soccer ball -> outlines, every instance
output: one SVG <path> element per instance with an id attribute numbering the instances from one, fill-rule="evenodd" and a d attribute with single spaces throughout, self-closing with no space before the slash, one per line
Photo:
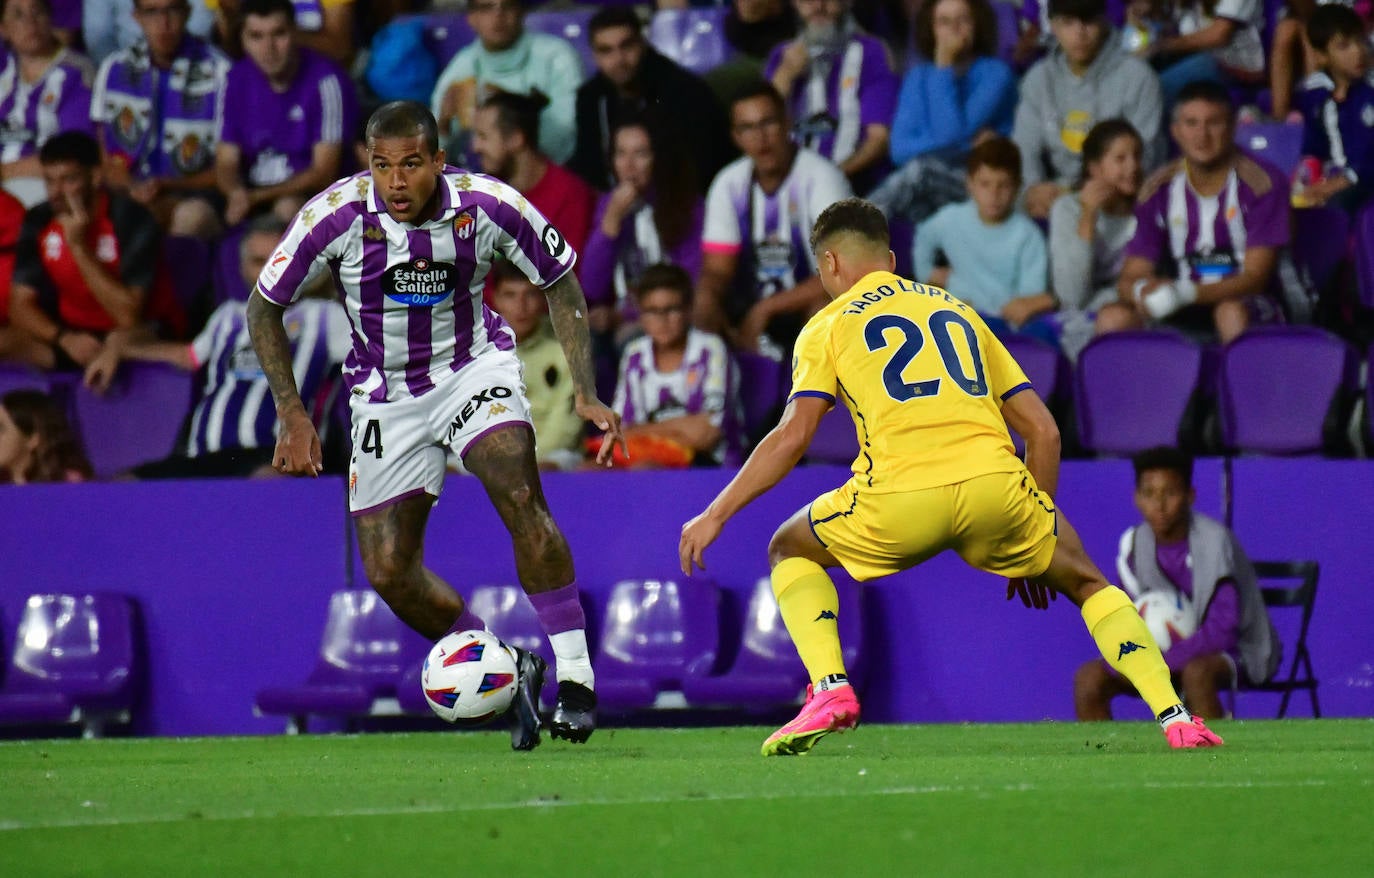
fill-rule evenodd
<path id="1" fill-rule="evenodd" d="M 1173 644 L 1192 636 L 1196 631 L 1196 618 L 1190 600 L 1180 591 L 1169 592 L 1151 591 L 1143 594 L 1135 605 L 1161 652 L 1167 651 Z"/>
<path id="2" fill-rule="evenodd" d="M 449 722 L 471 725 L 484 723 L 505 713 L 514 698 L 518 680 L 518 668 L 512 651 L 494 635 L 481 629 L 447 634 L 435 644 L 426 659 L 421 674 L 421 684 L 426 701 L 438 716 Z"/>

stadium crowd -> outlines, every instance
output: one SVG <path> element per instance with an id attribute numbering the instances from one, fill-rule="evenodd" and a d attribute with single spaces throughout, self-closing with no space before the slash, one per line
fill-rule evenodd
<path id="1" fill-rule="evenodd" d="M 1259 0 L 1028 0 L 1022 9 L 987 0 L 738 0 L 719 10 L 720 63 L 679 65 L 671 29 L 646 26 L 682 14 L 683 1 L 551 8 L 586 13 L 575 39 L 527 27 L 527 16 L 550 9 L 514 0 L 388 0 L 0 0 L 0 363 L 48 372 L 102 392 L 129 360 L 155 360 L 197 373 L 197 390 L 176 449 L 153 449 L 133 477 L 268 474 L 275 414 L 244 325 L 244 303 L 275 239 L 310 197 L 368 163 L 361 127 L 371 109 L 393 99 L 418 99 L 434 110 L 450 163 L 505 180 L 548 217 L 575 249 L 598 348 L 599 382 L 626 422 L 634 467 L 736 463 L 778 412 L 745 412 L 741 366 L 770 360 L 785 370 L 800 326 L 826 302 L 807 239 L 824 207 L 853 193 L 868 197 L 889 216 L 900 274 L 948 288 L 980 311 L 998 334 L 1030 336 L 1072 361 L 1096 335 L 1164 326 L 1208 344 L 1227 343 L 1258 324 L 1317 324 L 1359 344 L 1369 341 L 1369 313 L 1360 305 L 1353 246 L 1320 278 L 1294 244 L 1293 227 L 1337 211 L 1358 229 L 1374 176 L 1374 88 L 1368 80 L 1370 5 L 1291 0 L 1278 14 Z M 573 390 L 538 294 L 518 272 L 493 271 L 486 301 L 514 327 L 540 442 L 541 466 L 579 468 L 591 445 L 571 415 Z M 286 320 L 306 396 L 322 426 L 334 417 L 346 316 L 324 288 Z M 1269 117 L 1302 130 L 1299 160 L 1283 168 L 1237 144 L 1237 125 Z M 50 432 L 68 463 L 40 468 L 0 458 L 0 478 L 74 480 L 90 476 L 64 424 Z M 472 37 L 449 57 L 436 49 L 436 21 Z M 29 432 L 14 411 L 0 422 Z"/>

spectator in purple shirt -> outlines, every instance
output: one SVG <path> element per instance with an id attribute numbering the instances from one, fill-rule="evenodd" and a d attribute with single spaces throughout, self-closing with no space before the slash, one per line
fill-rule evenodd
<path id="1" fill-rule="evenodd" d="M 614 332 L 622 339 L 639 327 L 631 289 L 646 268 L 662 261 L 683 267 L 694 283 L 700 275 L 704 200 L 698 195 L 690 164 L 680 161 L 680 145 L 675 141 L 653 132 L 662 129 L 631 118 L 615 129 L 612 135 L 612 163 L 617 186 L 600 197 L 582 259 L 582 277 L 591 312 L 589 317 L 593 331 Z"/>
<path id="2" fill-rule="evenodd" d="M 799 144 L 810 147 L 839 166 L 857 190 L 866 191 L 888 167 L 887 154 L 899 82 L 889 63 L 885 45 L 875 37 L 859 31 L 850 14 L 851 0 L 792 0 L 803 25 L 800 36 L 773 49 L 765 66 L 765 75 L 786 99 L 794 122 L 793 136 Z"/>
<path id="3" fill-rule="evenodd" d="M 93 71 L 88 60 L 63 46 L 53 29 L 48 0 L 0 0 L 0 32 L 10 50 L 0 63 L 0 172 L 6 189 L 30 207 L 46 199 L 37 152 L 52 135 L 69 129 L 90 133 L 90 84 Z"/>
<path id="4" fill-rule="evenodd" d="M 218 186 L 227 200 L 225 219 L 234 226 L 251 214 L 268 209 L 288 222 L 305 200 L 342 175 L 345 143 L 355 128 L 356 98 L 348 74 L 328 57 L 297 44 L 291 0 L 243 0 L 242 35 L 246 57 L 233 65 L 229 73 L 215 162 Z"/>
<path id="5" fill-rule="evenodd" d="M 132 47 L 111 53 L 100 65 L 91 102 L 91 117 L 96 123 L 105 158 L 103 169 L 107 184 L 125 191 L 152 212 L 170 235 L 210 238 L 221 230 L 221 198 L 216 189 L 214 162 L 219 112 L 230 64 L 226 55 L 186 31 L 191 9 L 187 0 L 134 0 L 134 16 L 144 36 Z"/>
<path id="6" fill-rule="evenodd" d="M 1285 321 L 1285 307 L 1294 319 L 1307 318 L 1310 306 L 1300 288 L 1285 283 L 1297 273 L 1282 269 L 1289 240 L 1289 184 L 1280 171 L 1235 146 L 1235 110 L 1228 91 L 1220 82 L 1205 80 L 1185 85 L 1174 108 L 1171 132 L 1182 156 L 1148 178 L 1141 190 L 1135 232 L 1128 246 L 1117 286 L 1119 301 L 1104 305 L 1097 314 L 1097 334 L 1161 323 L 1208 336 L 1213 330 L 1224 344 L 1252 325 Z"/>
<path id="7" fill-rule="evenodd" d="M 1221 523 L 1193 510 L 1192 458 L 1178 449 L 1163 447 L 1143 451 L 1134 458 L 1135 483 L 1134 502 L 1145 521 L 1126 530 L 1121 539 L 1117 565 L 1122 585 L 1138 603 L 1145 594 L 1156 592 L 1187 597 L 1196 626 L 1192 636 L 1172 642 L 1163 655 L 1190 712 L 1208 719 L 1224 717 L 1218 691 L 1241 679 L 1257 684 L 1270 679 L 1280 659 L 1280 646 L 1259 592 L 1253 566 L 1233 533 Z M 1135 688 L 1099 658 L 1080 666 L 1074 680 L 1075 709 L 1079 720 L 1111 720 L 1110 700 L 1119 694 L 1136 694 Z"/>

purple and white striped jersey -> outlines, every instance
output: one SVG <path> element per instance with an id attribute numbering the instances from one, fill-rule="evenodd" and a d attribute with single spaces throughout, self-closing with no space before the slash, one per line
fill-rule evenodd
<path id="1" fill-rule="evenodd" d="M 91 82 L 94 71 L 89 61 L 83 56 L 64 48 L 60 50 L 40 79 L 33 83 L 23 82 L 18 57 L 6 51 L 0 63 L 0 162 L 11 162 L 34 154 L 53 135 L 66 130 L 94 131 L 90 118 Z"/>
<path id="2" fill-rule="evenodd" d="M 277 420 L 274 402 L 248 333 L 245 302 L 235 301 L 220 305 L 191 345 L 195 362 L 206 369 L 204 390 L 192 413 L 185 451 L 189 458 L 229 449 L 272 448 Z M 302 298 L 285 312 L 283 319 L 292 355 L 293 373 L 306 406 L 319 430 L 325 428 L 337 383 L 330 380 L 349 350 L 347 317 L 338 301 Z"/>
<path id="3" fill-rule="evenodd" d="M 688 415 L 704 413 L 711 415 L 712 424 L 722 430 L 722 439 L 710 455 L 716 463 L 722 462 L 726 449 L 738 444 L 742 420 L 738 389 L 738 374 L 724 342 L 718 335 L 689 328 L 682 364 L 672 372 L 659 371 L 655 363 L 652 338 L 639 336 L 627 344 L 621 359 L 621 367 L 613 407 L 627 425 L 654 423 Z"/>
<path id="4" fill-rule="evenodd" d="M 577 256 L 558 230 L 516 190 L 493 178 L 446 166 L 439 183 L 437 217 L 417 226 L 392 220 L 366 171 L 338 181 L 302 208 L 261 274 L 256 288 L 266 299 L 284 307 L 296 298 L 304 282 L 321 270 L 330 269 L 352 324 L 353 348 L 342 369 L 348 389 L 374 403 L 421 396 L 486 352 L 515 349 L 514 334 L 502 319 L 483 304 L 483 285 L 494 259 L 504 257 L 540 287 L 547 287 L 570 270 Z"/>

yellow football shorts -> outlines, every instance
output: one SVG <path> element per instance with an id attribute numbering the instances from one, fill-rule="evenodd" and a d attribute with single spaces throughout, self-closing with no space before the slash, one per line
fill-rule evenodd
<path id="1" fill-rule="evenodd" d="M 954 550 L 972 567 L 1004 577 L 1034 577 L 1047 570 L 1057 542 L 1057 519 L 1052 499 L 1041 493 L 1025 468 L 1013 472 L 985 474 L 959 483 L 903 493 L 865 493 L 855 479 L 813 501 L 808 511 L 813 533 L 854 579 L 863 581 L 906 570 L 947 549 Z"/>

